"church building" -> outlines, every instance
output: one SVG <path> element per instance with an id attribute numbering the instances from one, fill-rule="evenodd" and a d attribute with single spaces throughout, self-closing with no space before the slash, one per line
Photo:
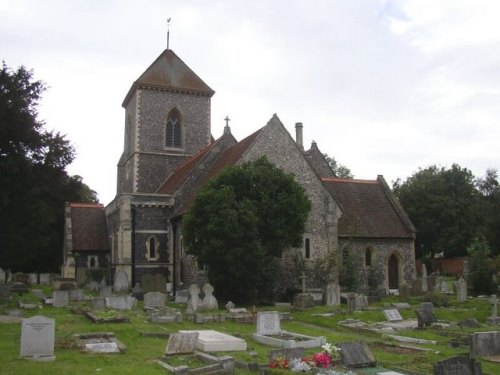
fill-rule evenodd
<path id="1" fill-rule="evenodd" d="M 124 141 L 123 152 L 118 162 L 117 193 L 113 201 L 101 209 L 105 215 L 105 230 L 108 237 L 109 263 L 113 274 L 120 270 L 126 273 L 132 286 L 146 275 L 161 274 L 173 290 L 186 288 L 193 283 L 201 283 L 206 280 L 207 274 L 183 246 L 182 221 L 200 187 L 226 167 L 254 160 L 264 155 L 274 164 L 285 171 L 294 175 L 297 182 L 303 186 L 311 203 L 311 211 L 307 220 L 302 249 L 289 249 L 300 252 L 306 264 L 331 252 L 337 252 L 339 259 L 353 258 L 363 284 L 368 285 L 370 274 L 376 274 L 380 289 L 396 289 L 402 283 L 410 284 L 415 277 L 414 228 L 381 175 L 373 180 L 342 179 L 336 177 L 314 141 L 309 150 L 304 149 L 302 123 L 295 124 L 295 138 L 291 136 L 277 115 L 273 115 L 268 122 L 241 141 L 235 139 L 227 123 L 223 133 L 217 140 L 211 134 L 211 99 L 215 92 L 171 50 L 167 48 L 131 86 L 122 104 L 125 109 Z M 68 273 L 76 263 L 82 264 L 71 251 L 70 241 L 66 239 L 63 272 Z M 295 281 L 285 280 L 283 287 Z"/>

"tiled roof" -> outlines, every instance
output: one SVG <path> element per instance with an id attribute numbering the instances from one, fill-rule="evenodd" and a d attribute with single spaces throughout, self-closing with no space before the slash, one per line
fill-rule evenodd
<path id="1" fill-rule="evenodd" d="M 105 212 L 103 205 L 99 204 L 70 203 L 71 212 L 72 230 L 73 252 L 86 251 L 96 251 L 109 250 Z"/>
<path id="2" fill-rule="evenodd" d="M 414 234 L 403 219 L 404 215 L 392 201 L 380 180 L 362 180 L 331 178 L 322 178 L 324 184 L 343 209 L 343 214 L 339 221 L 338 230 L 339 237 L 391 238 L 411 238 Z"/>
<path id="3" fill-rule="evenodd" d="M 159 56 L 133 84 L 125 98 L 123 104 L 124 108 L 136 88 L 143 88 L 158 89 L 195 94 L 200 95 L 212 96 L 215 92 L 197 75 L 171 50 L 167 49 Z"/>
<path id="4" fill-rule="evenodd" d="M 172 194 L 179 188 L 182 183 L 191 172 L 196 166 L 203 158 L 217 143 L 217 141 L 212 142 L 196 154 L 189 158 L 178 167 L 167 179 L 163 184 L 157 191 L 156 193 L 163 194 Z"/>

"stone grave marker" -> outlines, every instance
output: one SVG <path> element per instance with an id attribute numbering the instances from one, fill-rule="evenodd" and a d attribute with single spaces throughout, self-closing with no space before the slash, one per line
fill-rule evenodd
<path id="1" fill-rule="evenodd" d="M 500 323 L 500 318 L 498 317 L 497 308 L 497 302 L 498 304 L 497 296 L 495 295 L 491 295 L 490 302 L 492 305 L 492 316 L 487 318 L 487 322 L 491 323 L 496 324 Z"/>
<path id="2" fill-rule="evenodd" d="M 421 277 L 422 286 L 421 291 L 424 293 L 428 291 L 428 280 L 427 269 L 425 264 L 422 264 L 422 279 Z"/>
<path id="3" fill-rule="evenodd" d="M 481 363 L 477 362 L 473 359 L 463 356 L 455 356 L 436 363 L 433 367 L 434 369 L 434 375 L 482 375 Z"/>
<path id="4" fill-rule="evenodd" d="M 166 299 L 166 295 L 160 292 L 151 292 L 144 294 L 144 309 L 155 309 L 166 306 L 165 305 Z"/>
<path id="5" fill-rule="evenodd" d="M 100 282 L 99 285 L 99 289 L 100 289 L 107 286 L 108 285 L 105 277 L 103 277 Z"/>
<path id="6" fill-rule="evenodd" d="M 69 295 L 70 301 L 80 301 L 84 300 L 84 293 L 82 289 L 74 289 L 69 291 Z"/>
<path id="7" fill-rule="evenodd" d="M 198 339 L 196 343 L 196 349 L 206 352 L 233 351 L 243 351 L 247 349 L 247 344 L 245 340 L 218 331 L 210 330 L 204 330 L 184 331 L 182 330 L 178 333 L 185 333 L 196 332 L 199 334 Z"/>
<path id="8" fill-rule="evenodd" d="M 270 362 L 274 361 L 276 358 L 281 357 L 287 359 L 288 361 L 292 359 L 300 358 L 304 358 L 305 356 L 305 349 L 302 347 L 298 347 L 294 348 L 283 348 L 279 349 L 271 350 L 270 354 L 269 361 Z"/>
<path id="9" fill-rule="evenodd" d="M 467 282 L 462 278 L 464 277 L 460 277 L 460 279 L 455 283 L 457 296 L 457 302 L 465 302 L 467 299 Z"/>
<path id="10" fill-rule="evenodd" d="M 476 318 L 465 318 L 457 323 L 457 325 L 463 328 L 478 328 L 481 326 Z"/>
<path id="11" fill-rule="evenodd" d="M 12 293 L 16 293 L 20 294 L 25 293 L 29 291 L 29 287 L 25 283 L 21 282 L 15 282 L 10 285 L 10 292 Z"/>
<path id="12" fill-rule="evenodd" d="M 144 274 L 141 279 L 141 285 L 144 293 L 155 291 L 155 283 L 154 276 L 150 274 Z"/>
<path id="13" fill-rule="evenodd" d="M 388 322 L 395 322 L 402 321 L 403 319 L 401 315 L 397 309 L 389 309 L 387 310 L 383 310 L 383 312 Z"/>
<path id="14" fill-rule="evenodd" d="M 441 281 L 440 287 L 440 291 L 443 293 L 448 293 L 449 291 L 448 285 L 448 281 L 443 279 Z"/>
<path id="15" fill-rule="evenodd" d="M 114 277 L 113 290 L 116 292 L 127 292 L 129 289 L 129 281 L 128 274 L 123 270 L 117 270 Z"/>
<path id="16" fill-rule="evenodd" d="M 422 294 L 422 283 L 421 279 L 418 278 L 412 281 L 412 294 L 416 296 L 418 296 Z"/>
<path id="17" fill-rule="evenodd" d="M 92 309 L 95 310 L 104 310 L 106 307 L 106 298 L 104 297 L 94 297 L 92 300 Z"/>
<path id="18" fill-rule="evenodd" d="M 231 301 L 228 301 L 226 305 L 225 306 L 228 311 L 230 311 L 230 310 L 235 308 L 235 304 Z"/>
<path id="19" fill-rule="evenodd" d="M 436 289 L 436 285 L 437 279 L 435 274 L 433 273 L 427 278 L 428 282 L 428 291 L 435 291 Z"/>
<path id="20" fill-rule="evenodd" d="M 359 342 L 348 342 L 339 344 L 341 357 L 341 359 L 344 365 L 351 368 L 372 367 L 376 365 L 376 361 L 372 353 L 368 347 L 364 344 Z"/>
<path id="21" fill-rule="evenodd" d="M 187 313 L 193 314 L 194 313 L 198 310 L 201 304 L 201 303 L 199 295 L 200 291 L 199 287 L 195 284 L 194 284 L 190 286 L 189 291 L 189 298 L 187 304 Z"/>
<path id="22" fill-rule="evenodd" d="M 478 332 L 474 333 L 469 336 L 470 350 L 470 355 L 474 358 L 478 356 L 484 357 L 489 356 L 496 356 L 500 355 L 500 331 L 491 331 L 489 332 Z"/>
<path id="23" fill-rule="evenodd" d="M 69 303 L 69 291 L 63 290 L 55 290 L 53 291 L 52 300 L 52 305 L 55 307 L 64 307 L 68 305 Z"/>
<path id="24" fill-rule="evenodd" d="M 185 304 L 188 302 L 189 296 L 189 290 L 187 289 L 183 289 L 181 290 L 177 290 L 176 292 L 175 299 L 175 303 L 180 304 Z"/>
<path id="25" fill-rule="evenodd" d="M 209 310 L 212 309 L 218 309 L 218 304 L 217 300 L 213 295 L 214 290 L 213 286 L 208 283 L 204 284 L 203 289 L 204 295 L 202 303 L 205 309 Z"/>
<path id="26" fill-rule="evenodd" d="M 165 351 L 165 355 L 186 354 L 193 353 L 195 347 L 198 340 L 199 332 L 188 332 L 186 333 L 178 333 L 170 334 Z"/>
<path id="27" fill-rule="evenodd" d="M 120 350 L 115 342 L 101 342 L 97 343 L 86 343 L 85 346 L 85 350 L 92 353 L 110 354 L 113 353 L 120 353 Z"/>
<path id="28" fill-rule="evenodd" d="M 333 282 L 329 282 L 326 287 L 326 305 L 329 306 L 335 306 L 340 305 L 340 287 L 338 283 Z"/>
<path id="29" fill-rule="evenodd" d="M 280 333 L 281 331 L 279 315 L 277 311 L 268 311 L 264 312 L 257 312 L 257 334 L 262 335 L 275 335 Z"/>
<path id="30" fill-rule="evenodd" d="M 112 286 L 106 286 L 108 285 L 101 287 L 100 286 L 99 292 L 99 296 L 102 297 L 111 297 L 112 293 Z"/>
<path id="31" fill-rule="evenodd" d="M 10 297 L 10 290 L 7 284 L 0 284 L 0 300 L 7 299 L 11 298 Z"/>
<path id="32" fill-rule="evenodd" d="M 108 354 L 120 353 L 126 351 L 126 346 L 121 342 L 114 336 L 113 332 L 98 332 L 94 333 L 82 333 L 73 335 L 77 338 L 79 346 L 86 351 L 91 353 Z"/>
<path id="33" fill-rule="evenodd" d="M 409 299 L 409 288 L 407 284 L 405 283 L 403 283 L 399 285 L 399 298 L 400 302 L 407 302 Z"/>
<path id="34" fill-rule="evenodd" d="M 118 310 L 130 310 L 134 307 L 136 302 L 135 298 L 127 295 L 118 295 L 116 296 L 106 297 L 106 304 L 107 308 Z"/>
<path id="35" fill-rule="evenodd" d="M 166 280 L 164 276 L 160 274 L 156 274 L 154 275 L 153 276 L 153 289 L 152 291 L 158 292 L 166 294 L 167 293 L 166 284 Z"/>
<path id="36" fill-rule="evenodd" d="M 432 311 L 427 310 L 423 310 L 419 309 L 421 310 L 416 310 L 416 313 L 418 322 L 418 326 L 419 328 L 423 328 L 424 326 L 428 326 L 432 323 L 437 322 L 437 320 L 433 314 Z"/>
<path id="37" fill-rule="evenodd" d="M 55 359 L 54 353 L 55 333 L 55 320 L 42 316 L 33 316 L 35 317 L 24 319 L 22 320 L 20 352 L 20 356 L 35 360 L 46 361 L 50 361 Z"/>
<path id="38" fill-rule="evenodd" d="M 356 301 L 355 294 L 353 293 L 348 293 L 347 296 L 347 306 L 348 312 L 349 314 L 353 312 L 356 308 Z"/>
<path id="39" fill-rule="evenodd" d="M 93 280 L 88 283 L 87 288 L 94 292 L 100 291 L 99 290 L 99 283 L 96 281 Z"/>
<path id="40" fill-rule="evenodd" d="M 431 312 L 433 311 L 433 307 L 434 307 L 432 302 L 422 302 L 420 305 L 420 310 Z"/>
<path id="41" fill-rule="evenodd" d="M 136 282 L 136 283 L 133 289 L 132 290 L 131 295 L 135 298 L 140 301 L 143 301 L 144 297 L 144 292 L 139 282 Z"/>

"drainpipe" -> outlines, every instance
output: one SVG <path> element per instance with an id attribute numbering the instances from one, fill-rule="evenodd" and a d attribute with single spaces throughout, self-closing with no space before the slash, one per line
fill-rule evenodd
<path id="1" fill-rule="evenodd" d="M 173 254 L 173 272 L 172 287 L 172 291 L 175 298 L 177 279 L 176 281 L 177 273 L 176 271 L 177 267 L 177 248 L 176 250 L 177 242 L 176 236 L 177 234 L 177 225 L 173 223 L 172 227 L 173 243 L 173 250 L 172 248 Z"/>
<path id="2" fill-rule="evenodd" d="M 131 238 L 131 286 L 133 287 L 135 284 L 135 240 L 136 235 L 135 231 L 136 225 L 136 209 L 132 205 L 131 210 L 131 217 L 132 221 L 131 226 L 132 231 Z"/>

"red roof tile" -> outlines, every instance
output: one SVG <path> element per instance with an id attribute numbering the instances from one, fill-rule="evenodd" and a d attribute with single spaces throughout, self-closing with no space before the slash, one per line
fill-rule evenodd
<path id="1" fill-rule="evenodd" d="M 86 251 L 98 251 L 109 250 L 105 212 L 104 207 L 100 204 L 92 204 L 70 203 L 71 211 L 72 230 L 73 252 Z"/>
<path id="2" fill-rule="evenodd" d="M 324 185 L 330 191 L 334 198 L 341 206 L 343 210 L 343 216 L 339 219 L 338 232 L 339 237 L 358 237 L 381 238 L 411 238 L 414 234 L 403 219 L 404 213 L 399 212 L 399 208 L 395 206 L 381 182 L 377 180 L 361 180 L 334 178 L 323 178 Z"/>

